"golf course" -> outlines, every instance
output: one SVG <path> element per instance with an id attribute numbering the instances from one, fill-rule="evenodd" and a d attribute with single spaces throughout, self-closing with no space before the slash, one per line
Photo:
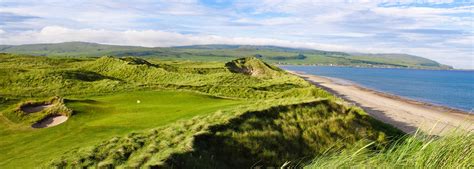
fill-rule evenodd
<path id="1" fill-rule="evenodd" d="M 372 118 L 363 110 L 296 76 L 253 56 L 224 61 L 206 61 L 172 60 L 156 58 L 122 57 L 109 56 L 95 57 L 34 56 L 33 55 L 0 53 L 0 61 L 0 168 L 185 168 L 236 168 L 265 167 L 305 167 L 318 168 L 319 163 L 330 166 L 337 157 L 346 158 L 345 154 L 364 152 L 364 159 L 377 158 L 376 164 L 384 164 L 384 160 L 406 166 L 417 166 L 420 162 L 424 163 L 431 158 L 417 157 L 414 162 L 409 160 L 414 156 L 404 156 L 398 161 L 390 161 L 367 152 L 385 153 L 407 143 L 435 150 L 431 145 L 441 147 L 446 140 L 431 140 L 429 136 L 416 137 L 408 135 L 396 128 Z M 463 134 L 447 138 L 448 142 L 457 139 L 459 146 L 445 150 L 455 156 L 433 157 L 450 159 L 460 167 L 472 165 L 469 161 L 473 159 L 472 134 Z M 459 158 L 466 147 L 470 147 L 467 155 Z M 338 163 L 338 167 L 352 165 L 350 160 L 346 163 Z M 359 158 L 359 165 L 365 162 Z M 448 165 L 440 162 L 437 166 Z"/>
<path id="2" fill-rule="evenodd" d="M 340 169 L 426 169 L 474 169 L 474 0 L 266 0 L 262 1 L 242 0 L 67 0 L 0 0 L 0 169 Z"/>

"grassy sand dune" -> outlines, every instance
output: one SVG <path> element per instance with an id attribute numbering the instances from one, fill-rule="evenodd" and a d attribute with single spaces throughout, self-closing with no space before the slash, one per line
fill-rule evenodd
<path id="1" fill-rule="evenodd" d="M 0 168 L 69 167 L 163 167 L 236 168 L 258 166 L 262 167 L 303 166 L 315 158 L 337 154 L 339 150 L 344 151 L 362 147 L 370 142 L 369 150 L 382 151 L 403 133 L 399 130 L 374 119 L 361 109 L 347 104 L 342 100 L 298 77 L 285 72 L 256 58 L 239 59 L 227 63 L 223 62 L 164 61 L 160 60 L 124 57 L 120 58 L 108 56 L 97 58 L 54 58 L 7 54 L 0 54 L 0 155 Z M 35 129 L 30 126 L 55 115 L 67 115 L 67 121 L 54 127 Z M 20 107 L 34 99 L 32 106 L 47 105 L 54 95 L 60 104 L 32 113 L 23 112 Z"/>

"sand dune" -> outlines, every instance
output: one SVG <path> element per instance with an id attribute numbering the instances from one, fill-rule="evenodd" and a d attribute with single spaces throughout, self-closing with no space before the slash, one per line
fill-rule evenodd
<path id="1" fill-rule="evenodd" d="M 363 108 L 368 113 L 375 118 L 384 122 L 392 125 L 408 133 L 412 133 L 419 129 L 427 133 L 434 135 L 443 135 L 455 129 L 468 130 L 466 131 L 474 132 L 474 115 L 461 111 L 440 106 L 433 105 L 379 92 L 364 88 L 351 83 L 341 83 L 331 78 L 309 75 L 302 73 L 289 71 L 289 72 L 304 78 L 310 82 L 335 94 L 349 102 L 357 105 Z"/>

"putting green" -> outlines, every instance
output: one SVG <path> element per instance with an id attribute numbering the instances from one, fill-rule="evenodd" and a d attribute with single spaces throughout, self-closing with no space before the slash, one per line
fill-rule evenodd
<path id="1" fill-rule="evenodd" d="M 224 99 L 188 92 L 170 91 L 139 91 L 103 96 L 96 96 L 84 98 L 74 98 L 67 102 L 67 106 L 74 110 L 75 114 L 64 123 L 55 127 L 39 129 L 33 129 L 16 126 L 8 122 L 0 116 L 0 165 L 6 168 L 23 167 L 29 168 L 37 166 L 42 163 L 47 162 L 51 159 L 74 147 L 84 147 L 94 145 L 101 141 L 109 139 L 114 136 L 124 135 L 131 132 L 153 128 L 198 115 L 215 112 L 221 109 L 225 109 L 237 105 L 244 104 L 244 101 Z"/>

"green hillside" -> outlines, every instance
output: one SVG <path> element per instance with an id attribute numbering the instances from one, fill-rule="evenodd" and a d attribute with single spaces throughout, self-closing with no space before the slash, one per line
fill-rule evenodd
<path id="1" fill-rule="evenodd" d="M 343 167 L 365 167 L 371 164 L 402 167 L 426 167 L 455 166 L 465 168 L 471 165 L 474 158 L 472 147 L 472 135 L 467 134 L 439 139 L 431 136 L 420 136 L 401 137 L 404 133 L 372 118 L 361 109 L 348 103 L 305 81 L 255 57 L 238 58 L 227 62 L 209 62 L 164 60 L 158 57 L 72 57 L 52 56 L 42 57 L 18 54 L 1 53 L 0 58 L 0 155 L 0 168 L 246 168 L 257 167 L 261 168 L 300 167 L 318 168 Z M 68 117 L 63 122 L 51 127 L 36 125 L 56 116 Z"/>
<path id="2" fill-rule="evenodd" d="M 191 165 L 207 168 L 240 166 L 248 169 L 257 162 L 259 166 L 276 167 L 289 160 L 293 166 L 309 163 L 311 159 L 328 151 L 333 147 L 344 149 L 368 142 L 376 142 L 373 148 L 378 149 L 390 143 L 390 138 L 398 137 L 402 132 L 373 119 L 360 109 L 346 104 L 341 100 L 299 78 L 283 71 L 256 58 L 246 58 L 222 62 L 169 61 L 152 58 L 147 59 L 124 57 L 120 58 L 108 56 L 93 58 L 42 57 L 12 54 L 0 54 L 0 161 L 0 168 L 68 167 L 162 167 L 173 168 Z M 64 123 L 48 128 L 31 128 L 35 124 L 58 115 L 68 116 Z M 45 106 L 54 104 L 60 107 L 47 107 L 43 110 L 25 111 L 24 107 Z M 254 74 L 238 70 L 251 70 Z M 64 114 L 63 109 L 70 113 Z"/>
<path id="3" fill-rule="evenodd" d="M 428 59 L 416 56 L 404 54 L 371 54 L 357 53 L 353 54 L 341 52 L 326 51 L 307 49 L 291 48 L 271 46 L 233 45 L 202 45 L 159 48 L 107 45 L 93 43 L 77 42 L 65 42 L 67 43 L 47 44 L 38 44 L 11 46 L 6 45 L 0 46 L 0 52 L 46 56 L 101 56 L 105 55 L 122 56 L 153 57 L 170 60 L 212 61 L 229 61 L 238 58 L 250 56 L 255 56 L 264 60 L 270 63 L 287 64 L 308 64 L 329 65 L 352 66 L 375 67 L 389 67 L 412 68 L 435 69 L 451 69 L 452 67 L 438 63 Z"/>

